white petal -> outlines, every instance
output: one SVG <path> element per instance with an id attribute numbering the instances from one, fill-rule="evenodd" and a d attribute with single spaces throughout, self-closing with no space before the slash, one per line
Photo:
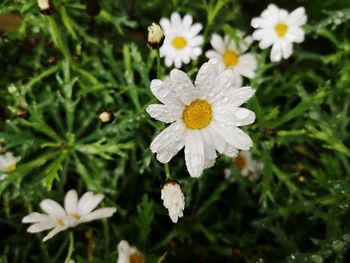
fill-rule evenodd
<path id="1" fill-rule="evenodd" d="M 181 68 L 182 64 L 181 58 L 180 57 L 176 57 L 174 60 L 174 66 L 177 68 Z"/>
<path id="2" fill-rule="evenodd" d="M 59 226 L 61 227 L 56 227 L 51 231 L 43 238 L 43 242 L 47 241 L 47 240 L 52 238 L 53 236 L 62 231 L 67 229 L 69 227 L 65 226 Z"/>
<path id="3" fill-rule="evenodd" d="M 205 55 L 208 59 L 213 58 L 219 58 L 220 56 L 221 55 L 217 52 L 213 50 L 210 50 L 206 52 Z"/>
<path id="4" fill-rule="evenodd" d="M 175 91 L 178 95 L 178 97 L 183 103 L 187 105 L 191 103 L 193 101 L 194 97 L 194 92 L 193 94 L 194 88 L 192 82 L 187 75 L 187 74 L 182 71 L 175 69 L 173 69 L 170 73 L 170 77 L 173 87 L 176 88 Z"/>
<path id="5" fill-rule="evenodd" d="M 254 112 L 248 109 L 244 108 L 239 108 L 235 111 L 234 116 L 234 124 L 237 126 L 243 126 L 248 125 L 254 122 L 256 117 Z"/>
<path id="6" fill-rule="evenodd" d="M 200 68 L 197 74 L 195 81 L 195 88 L 200 90 L 200 92 L 199 97 L 200 96 L 207 93 L 217 86 L 215 81 L 218 74 L 219 74 L 219 70 L 218 61 L 217 59 L 210 59 L 209 62 L 204 63 Z"/>
<path id="7" fill-rule="evenodd" d="M 193 24 L 190 30 L 190 36 L 193 37 L 197 35 L 202 29 L 202 25 L 200 23 L 196 23 L 194 24 Z"/>
<path id="8" fill-rule="evenodd" d="M 292 42 L 300 43 L 304 41 L 305 35 L 304 30 L 298 27 L 290 27 L 290 28 L 286 37 L 289 41 L 294 41 Z"/>
<path id="9" fill-rule="evenodd" d="M 99 219 L 110 217 L 117 211 L 117 209 L 113 207 L 108 207 L 110 208 L 104 208 L 98 209 L 84 216 L 80 219 L 80 222 L 87 222 Z"/>
<path id="10" fill-rule="evenodd" d="M 221 106 L 225 106 L 227 105 L 232 108 L 233 107 L 238 107 L 244 103 L 248 100 L 255 94 L 255 90 L 248 86 L 244 86 L 246 87 L 237 88 L 233 88 L 228 90 L 225 97 L 219 97 L 215 102 L 215 106 L 217 107 Z"/>
<path id="11" fill-rule="evenodd" d="M 65 210 L 62 207 L 62 206 L 55 201 L 50 199 L 44 199 L 40 204 L 41 209 L 48 214 L 56 218 L 61 218 L 65 216 L 66 214 Z"/>
<path id="12" fill-rule="evenodd" d="M 171 16 L 171 23 L 173 27 L 177 27 L 181 28 L 181 25 L 182 23 L 180 15 L 176 12 L 173 12 Z"/>
<path id="13" fill-rule="evenodd" d="M 34 212 L 26 216 L 22 219 L 22 223 L 36 223 L 40 222 L 49 221 L 51 220 L 51 218 L 50 216 L 45 214 L 41 214 L 37 212 Z"/>
<path id="14" fill-rule="evenodd" d="M 238 149 L 228 144 L 226 144 L 226 148 L 224 152 L 223 153 L 225 156 L 233 158 L 237 156 L 238 154 Z"/>
<path id="15" fill-rule="evenodd" d="M 237 127 L 228 126 L 223 124 L 222 126 L 218 126 L 222 128 L 219 131 L 224 140 L 231 146 L 242 150 L 249 150 L 249 149 L 253 144 L 253 143 L 249 136 Z"/>
<path id="16" fill-rule="evenodd" d="M 214 144 L 216 149 L 219 153 L 223 153 L 225 151 L 226 147 L 226 143 L 220 135 L 216 131 L 216 127 L 214 126 L 218 126 L 214 123 L 216 122 L 212 122 L 206 131 L 210 136 L 210 137 Z"/>
<path id="17" fill-rule="evenodd" d="M 27 230 L 27 232 L 32 233 L 36 233 L 41 232 L 45 230 L 50 229 L 56 226 L 55 222 L 53 221 L 49 222 L 43 222 L 34 224 L 30 226 Z"/>
<path id="18" fill-rule="evenodd" d="M 199 46 L 203 44 L 204 40 L 203 36 L 199 35 L 190 40 L 189 46 L 190 45 L 192 47 Z"/>
<path id="19" fill-rule="evenodd" d="M 271 53 L 270 56 L 271 61 L 276 62 L 281 60 L 282 58 L 282 48 L 280 44 L 274 44 L 272 47 Z"/>
<path id="20" fill-rule="evenodd" d="M 210 42 L 212 46 L 217 52 L 222 53 L 225 51 L 225 45 L 224 41 L 221 36 L 217 34 L 213 34 L 211 38 Z"/>
<path id="21" fill-rule="evenodd" d="M 89 213 L 98 206 L 99 202 L 100 204 L 104 197 L 104 195 L 102 194 L 98 194 L 94 195 L 94 194 L 90 192 L 86 192 L 79 200 L 77 210 L 79 215 L 85 215 Z"/>
<path id="22" fill-rule="evenodd" d="M 257 60 L 255 56 L 249 53 L 240 56 L 239 61 L 235 69 L 239 74 L 249 78 L 251 78 L 255 77 L 255 72 L 257 68 Z"/>
<path id="23" fill-rule="evenodd" d="M 282 50 L 283 58 L 286 59 L 287 59 L 292 55 L 293 51 L 293 47 L 292 43 L 288 42 L 284 43 L 282 45 Z"/>
<path id="24" fill-rule="evenodd" d="M 208 168 L 213 166 L 215 163 L 216 158 L 217 156 L 215 148 L 215 145 L 210 135 L 207 130 L 211 128 L 207 128 L 200 131 L 204 148 L 204 168 Z"/>
<path id="25" fill-rule="evenodd" d="M 150 104 L 146 109 L 147 113 L 153 118 L 166 123 L 170 123 L 175 121 L 181 118 L 182 114 L 182 112 L 180 108 L 174 106 L 174 107 L 164 105 L 160 104 Z"/>
<path id="26" fill-rule="evenodd" d="M 64 206 L 67 214 L 72 214 L 77 213 L 78 197 L 76 190 L 71 190 L 66 193 L 66 194 L 64 202 Z"/>
<path id="27" fill-rule="evenodd" d="M 287 21 L 288 25 L 297 26 L 301 26 L 305 24 L 307 20 L 307 18 L 305 14 L 305 10 L 304 7 L 299 7 L 289 14 Z"/>
<path id="28" fill-rule="evenodd" d="M 188 171 L 192 178 L 193 177 L 198 177 L 202 174 L 204 167 L 204 149 L 200 134 L 198 130 L 189 130 L 191 131 L 187 131 L 186 137 L 185 150 L 185 158 L 186 164 Z"/>
<path id="29" fill-rule="evenodd" d="M 191 15 L 190 14 L 186 14 L 183 19 L 182 23 L 184 28 L 188 30 L 191 27 L 192 23 L 193 20 Z"/>
<path id="30" fill-rule="evenodd" d="M 167 34 L 171 29 L 171 25 L 169 19 L 165 18 L 163 18 L 160 20 L 160 24 L 162 28 L 162 29 L 164 32 L 164 34 Z"/>
<path id="31" fill-rule="evenodd" d="M 173 58 L 169 56 L 166 56 L 165 59 L 165 64 L 167 67 L 171 67 L 173 63 Z"/>
<path id="32" fill-rule="evenodd" d="M 156 137 L 152 142 L 150 147 L 152 152 L 157 154 L 157 158 L 160 162 L 164 163 L 168 163 L 172 158 L 174 156 L 183 148 L 185 141 L 185 133 L 184 135 L 185 128 L 181 121 L 177 121 L 165 129 L 159 134 Z"/>
<path id="33" fill-rule="evenodd" d="M 155 79 L 151 81 L 151 90 L 153 94 L 158 100 L 164 104 L 174 105 L 176 106 L 178 105 L 180 101 L 178 101 L 176 92 L 172 89 L 172 84 L 170 80 L 171 79 L 167 79 L 163 81 L 162 81 L 158 79 Z"/>

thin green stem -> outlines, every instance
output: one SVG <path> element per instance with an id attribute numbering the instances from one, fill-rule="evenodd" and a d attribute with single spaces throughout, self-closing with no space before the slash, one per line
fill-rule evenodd
<path id="1" fill-rule="evenodd" d="M 156 55 L 157 67 L 157 78 L 160 79 L 162 74 L 161 71 L 161 62 L 159 49 L 154 50 L 156 51 Z"/>
<path id="2" fill-rule="evenodd" d="M 170 169 L 169 168 L 169 164 L 168 163 L 164 164 L 164 165 L 166 177 L 167 179 L 171 179 Z"/>
<path id="3" fill-rule="evenodd" d="M 69 244 L 68 253 L 66 258 L 64 262 L 65 263 L 69 263 L 71 259 L 72 254 L 74 250 L 74 238 L 73 231 L 69 231 L 69 238 L 70 242 Z"/>

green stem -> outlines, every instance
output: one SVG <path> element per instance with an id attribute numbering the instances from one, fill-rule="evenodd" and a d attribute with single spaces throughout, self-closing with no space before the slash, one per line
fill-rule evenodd
<path id="1" fill-rule="evenodd" d="M 66 258 L 64 262 L 65 263 L 69 263 L 71 259 L 72 254 L 74 250 L 74 238 L 73 231 L 69 231 L 69 238 L 70 242 L 69 244 L 68 253 Z"/>
<path id="2" fill-rule="evenodd" d="M 156 52 L 157 69 L 157 78 L 160 79 L 161 77 L 161 62 L 159 49 L 157 49 Z"/>
<path id="3" fill-rule="evenodd" d="M 169 164 L 168 163 L 164 164 L 164 165 L 166 177 L 167 179 L 171 179 L 170 171 L 169 166 Z"/>

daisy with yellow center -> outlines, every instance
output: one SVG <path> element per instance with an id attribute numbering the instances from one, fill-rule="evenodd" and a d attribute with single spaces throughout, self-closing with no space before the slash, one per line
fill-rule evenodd
<path id="1" fill-rule="evenodd" d="M 160 24 L 163 30 L 165 37 L 164 43 L 160 49 L 160 56 L 165 58 L 165 64 L 169 67 L 173 65 L 177 68 L 181 67 L 183 63 L 188 64 L 191 60 L 195 60 L 202 52 L 201 46 L 203 42 L 203 37 L 197 34 L 202 30 L 202 25 L 198 23 L 192 24 L 192 15 L 186 14 L 182 19 L 178 13 L 174 12 L 171 16 L 170 20 L 166 18 L 161 18 Z"/>
<path id="2" fill-rule="evenodd" d="M 33 233 L 41 232 L 45 230 L 52 229 L 43 239 L 44 242 L 63 230 L 74 227 L 82 223 L 89 222 L 98 219 L 110 217 L 116 212 L 116 208 L 112 207 L 98 209 L 93 211 L 103 199 L 105 195 L 99 194 L 96 195 L 91 192 L 86 192 L 78 201 L 78 196 L 76 190 L 71 190 L 66 193 L 64 204 L 64 208 L 54 200 L 48 199 L 43 200 L 40 204 L 41 209 L 46 213 L 42 214 L 34 212 L 26 216 L 22 219 L 22 223 L 33 223 L 27 230 L 28 232 Z"/>
<path id="3" fill-rule="evenodd" d="M 223 39 L 219 34 L 213 34 L 210 42 L 213 48 L 213 50 L 206 51 L 206 57 L 211 58 L 215 58 L 219 61 L 222 68 L 223 69 L 229 68 L 233 71 L 235 79 L 235 86 L 242 86 L 242 76 L 249 78 L 253 78 L 256 74 L 257 62 L 256 58 L 250 53 L 245 53 L 248 49 L 250 42 L 251 38 L 247 37 L 240 42 L 238 47 L 233 39 L 226 35 Z"/>
<path id="4" fill-rule="evenodd" d="M 272 48 L 270 56 L 271 61 L 279 61 L 283 58 L 286 59 L 290 57 L 293 51 L 293 42 L 300 43 L 304 41 L 304 31 L 302 27 L 307 22 L 307 17 L 305 14 L 305 10 L 302 6 L 289 13 L 286 10 L 278 8 L 275 4 L 271 4 L 262 12 L 261 17 L 253 18 L 250 25 L 256 29 L 252 36 L 254 40 L 258 40 L 260 48 L 263 49 L 270 47 L 272 44 Z"/>
<path id="5" fill-rule="evenodd" d="M 1 180 L 5 179 L 6 175 L 5 174 L 1 174 L 1 172 L 5 172 L 3 173 L 14 171 L 16 168 L 17 162 L 20 161 L 21 158 L 19 157 L 15 157 L 12 152 L 7 152 L 4 154 L 0 155 L 0 180 Z"/>
<path id="6" fill-rule="evenodd" d="M 170 72 L 170 76 L 163 81 L 155 78 L 151 83 L 151 91 L 162 104 L 155 104 L 147 106 L 147 112 L 154 118 L 163 122 L 171 124 L 155 138 L 151 144 L 151 151 L 157 154 L 157 159 L 163 163 L 167 163 L 185 146 L 185 158 L 187 169 L 192 177 L 197 177 L 201 175 L 204 169 L 214 165 L 218 153 L 232 157 L 236 156 L 238 149 L 247 150 L 253 145 L 249 136 L 237 127 L 251 124 L 255 119 L 255 114 L 251 111 L 240 106 L 256 93 L 251 87 L 239 87 L 234 84 L 234 74 L 231 69 L 221 70 L 218 60 L 212 59 L 208 62 L 203 64 L 198 73 L 194 85 L 185 72 L 175 69 Z"/>
<path id="7" fill-rule="evenodd" d="M 136 247 L 132 246 L 130 246 L 128 242 L 125 240 L 121 240 L 118 245 L 118 258 L 117 263 L 143 263 L 145 262 L 142 254 Z"/>

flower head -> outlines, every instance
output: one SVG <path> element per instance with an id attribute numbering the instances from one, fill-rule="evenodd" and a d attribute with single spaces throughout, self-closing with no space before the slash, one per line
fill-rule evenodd
<path id="1" fill-rule="evenodd" d="M 144 261 L 143 257 L 141 253 L 136 247 L 132 246 L 130 246 L 128 242 L 125 240 L 121 240 L 118 245 L 118 258 L 117 263 L 143 263 Z"/>
<path id="2" fill-rule="evenodd" d="M 0 181 L 1 180 L 5 178 L 5 174 L 1 174 L 1 172 L 10 172 L 16 169 L 17 162 L 20 161 L 21 157 L 15 157 L 12 152 L 7 152 L 4 154 L 0 155 Z"/>
<path id="3" fill-rule="evenodd" d="M 146 109 L 150 116 L 165 123 L 171 123 L 171 125 L 161 132 L 153 141 L 150 147 L 152 152 L 157 154 L 157 159 L 163 163 L 167 163 L 185 146 L 185 158 L 187 169 L 192 177 L 199 177 L 203 170 L 214 165 L 218 153 L 233 157 L 238 153 L 237 149 L 248 150 L 252 145 L 251 138 L 237 126 L 244 126 L 253 123 L 255 119 L 255 113 L 240 106 L 254 95 L 255 91 L 250 87 L 238 87 L 234 85 L 234 73 L 229 69 L 221 71 L 217 60 L 213 59 L 203 64 L 198 73 L 194 85 L 185 72 L 175 69 L 170 72 L 170 77 L 163 81 L 158 79 L 152 80 L 151 85 L 152 92 L 162 104 L 149 105 Z"/>
<path id="4" fill-rule="evenodd" d="M 255 73 L 257 66 L 257 61 L 255 57 L 250 53 L 245 53 L 249 46 L 249 37 L 241 41 L 239 47 L 235 41 L 226 35 L 223 39 L 219 34 L 213 34 L 210 42 L 214 50 L 210 50 L 205 53 L 208 58 L 217 58 L 222 68 L 222 69 L 229 68 L 233 70 L 235 77 L 235 86 L 242 86 L 242 76 L 249 78 L 255 77 Z"/>
<path id="5" fill-rule="evenodd" d="M 263 169 L 263 163 L 253 160 L 252 155 L 250 151 L 241 151 L 235 159 L 235 164 L 238 169 L 243 177 L 247 177 L 249 179 L 253 181 L 257 180 Z"/>
<path id="6" fill-rule="evenodd" d="M 161 194 L 161 198 L 163 201 L 163 205 L 168 209 L 169 215 L 171 219 L 174 223 L 177 223 L 178 219 L 178 218 L 183 216 L 183 211 L 185 207 L 185 200 L 184 195 L 181 190 L 180 185 L 174 180 L 168 180 L 163 186 L 162 184 Z"/>
<path id="7" fill-rule="evenodd" d="M 182 63 L 187 64 L 192 60 L 196 59 L 202 52 L 201 45 L 204 40 L 202 36 L 197 34 L 202 30 L 202 25 L 199 23 L 192 24 L 192 16 L 187 13 L 182 20 L 178 13 L 174 12 L 171 16 L 170 20 L 166 18 L 162 18 L 160 21 L 165 37 L 164 43 L 160 49 L 160 56 L 165 58 L 165 63 L 169 68 L 173 63 L 177 69 L 178 68 L 182 67 Z"/>
<path id="8" fill-rule="evenodd" d="M 161 28 L 158 24 L 154 23 L 152 23 L 152 25 L 148 27 L 148 45 L 152 48 L 157 49 L 162 46 L 165 37 Z"/>
<path id="9" fill-rule="evenodd" d="M 37 0 L 38 5 L 40 12 L 46 15 L 51 14 L 53 10 L 53 5 L 51 0 Z"/>
<path id="10" fill-rule="evenodd" d="M 279 61 L 283 58 L 286 59 L 290 57 L 293 51 L 293 42 L 300 43 L 304 41 L 304 31 L 302 27 L 307 22 L 307 17 L 305 14 L 305 10 L 303 7 L 299 7 L 289 14 L 286 10 L 278 8 L 275 4 L 271 4 L 262 12 L 261 17 L 253 18 L 250 25 L 256 29 L 252 36 L 254 40 L 258 40 L 260 48 L 263 49 L 270 47 L 272 44 L 272 48 L 270 56 L 271 61 Z"/>
<path id="11" fill-rule="evenodd" d="M 46 213 L 42 214 L 34 212 L 26 216 L 22 219 L 22 223 L 33 223 L 27 230 L 28 232 L 33 233 L 41 232 L 45 230 L 52 229 L 43 239 L 44 242 L 60 232 L 69 228 L 74 227 L 80 224 L 102 218 L 111 217 L 116 212 L 116 208 L 112 207 L 108 208 L 103 208 L 93 211 L 105 196 L 101 194 L 94 194 L 91 192 L 86 192 L 78 201 L 78 196 L 76 190 L 71 190 L 66 193 L 64 204 L 64 208 L 54 200 L 48 199 L 43 200 L 40 204 L 41 209 Z"/>

